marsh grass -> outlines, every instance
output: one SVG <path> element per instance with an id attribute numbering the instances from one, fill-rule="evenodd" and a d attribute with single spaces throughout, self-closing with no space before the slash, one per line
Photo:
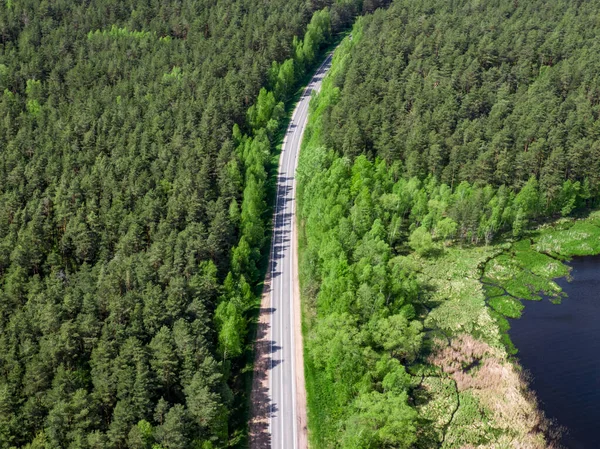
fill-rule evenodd
<path id="1" fill-rule="evenodd" d="M 418 272 L 423 308 L 429 311 L 424 319 L 428 334 L 426 361 L 420 368 L 411 372 L 421 380 L 414 390 L 415 405 L 428 430 L 420 435 L 418 447 L 426 448 L 497 447 L 514 447 L 539 448 L 546 447 L 544 436 L 539 430 L 545 421 L 538 412 L 535 403 L 527 396 L 526 384 L 522 381 L 518 367 L 513 365 L 505 338 L 508 325 L 504 314 L 486 306 L 486 292 L 496 297 L 495 307 L 514 316 L 522 309 L 520 302 L 507 296 L 504 287 L 479 282 L 489 262 L 505 252 L 511 245 L 498 246 L 465 248 L 449 247 L 434 259 L 410 255 Z"/>
<path id="2" fill-rule="evenodd" d="M 540 300 L 544 297 L 555 303 L 559 303 L 564 294 L 555 279 L 570 276 L 570 267 L 563 262 L 575 256 L 595 255 L 600 253 L 600 211 L 594 211 L 585 219 L 562 219 L 553 224 L 545 225 L 530 233 L 528 237 L 513 244 L 503 252 L 485 263 L 481 279 L 484 286 L 488 304 L 494 311 L 508 318 L 519 318 L 524 305 L 519 306 L 520 300 Z"/>
<path id="3" fill-rule="evenodd" d="M 527 300 L 548 300 L 559 303 L 564 294 L 555 279 L 570 276 L 570 268 L 565 262 L 572 257 L 600 254 L 600 210 L 582 219 L 562 219 L 553 224 L 547 224 L 527 233 L 527 238 L 507 245 L 478 249 L 459 249 L 447 252 L 446 258 L 435 262 L 436 267 L 424 267 L 423 272 L 429 275 L 428 284 L 438 287 L 432 296 L 440 304 L 432 309 L 429 319 L 444 329 L 448 338 L 436 340 L 440 347 L 431 354 L 429 361 L 455 382 L 459 404 L 451 422 L 445 428 L 442 447 L 520 447 L 524 448 L 553 447 L 559 436 L 559 430 L 548 422 L 538 408 L 535 396 L 528 388 L 528 380 L 512 356 L 517 352 L 508 335 L 510 324 L 507 318 L 520 318 Z M 451 401 L 452 394 L 430 387 L 433 404 L 443 401 L 438 395 L 446 395 L 446 401 Z M 422 407 L 422 413 L 432 419 L 432 407 Z M 443 413 L 437 413 L 437 419 L 440 424 L 446 419 Z M 491 256 L 477 264 L 475 259 L 486 254 Z M 477 289 L 470 281 L 475 278 L 479 280 Z M 479 270 L 479 279 L 474 271 L 476 266 Z M 452 265 L 454 270 L 443 270 Z"/>
<path id="4" fill-rule="evenodd" d="M 535 250 L 540 253 L 544 253 L 566 257 L 595 255 L 600 253 L 600 218 L 595 212 L 589 219 L 575 222 L 565 229 L 550 229 L 542 232 L 540 237 L 535 246 Z"/>
<path id="5" fill-rule="evenodd" d="M 505 296 L 516 299 L 541 300 L 543 295 L 555 299 L 559 299 L 561 295 L 561 289 L 553 279 L 559 277 L 567 276 L 569 272 L 569 267 L 557 260 L 532 248 L 532 242 L 528 239 L 514 244 L 511 249 L 490 260 L 485 266 L 482 281 L 491 288 L 495 288 L 490 296 L 498 296 L 496 292 L 503 289 Z M 495 301 L 496 306 L 499 301 Z"/>
<path id="6" fill-rule="evenodd" d="M 488 301 L 488 305 L 497 312 L 507 317 L 512 318 L 520 318 L 524 305 L 519 301 L 509 296 L 500 296 L 498 297 L 490 298 Z"/>
<path id="7" fill-rule="evenodd" d="M 538 448 L 555 446 L 560 431 L 546 419 L 537 404 L 535 396 L 528 388 L 528 380 L 513 356 L 518 351 L 509 339 L 510 319 L 520 317 L 528 300 L 547 299 L 558 303 L 564 295 L 555 279 L 570 276 L 570 268 L 565 262 L 573 256 L 600 254 L 600 211 L 582 219 L 562 219 L 552 225 L 546 225 L 527 233 L 527 237 L 519 241 L 484 247 L 449 247 L 435 258 L 424 258 L 414 254 L 410 256 L 419 274 L 419 282 L 422 287 L 421 300 L 425 313 L 424 320 L 429 340 L 428 369 L 421 368 L 419 385 L 415 388 L 415 404 L 423 421 L 429 423 L 430 429 L 421 438 L 419 447 L 465 448 L 476 447 L 498 448 L 503 447 Z"/>

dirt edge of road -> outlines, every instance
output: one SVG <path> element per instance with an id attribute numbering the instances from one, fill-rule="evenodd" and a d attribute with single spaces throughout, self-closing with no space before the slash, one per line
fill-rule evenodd
<path id="1" fill-rule="evenodd" d="M 269 268 L 264 283 L 257 326 L 255 344 L 255 353 L 251 397 L 251 412 L 249 426 L 249 449 L 263 449 L 270 448 L 270 435 L 269 420 L 271 401 L 269 393 L 270 364 L 271 364 L 270 341 L 271 288 L 271 271 L 272 253 L 269 257 Z"/>
<path id="2" fill-rule="evenodd" d="M 271 295 L 272 251 L 269 258 L 269 267 L 265 280 L 262 294 L 255 341 L 255 353 L 251 397 L 251 414 L 249 424 L 249 449 L 265 449 L 270 448 L 270 437 L 269 420 L 271 399 L 269 395 L 269 381 L 271 373 L 271 363 L 270 316 L 272 312 Z M 296 379 L 296 414 L 298 434 L 298 449 L 308 449 L 308 436 L 306 406 L 306 393 L 304 371 L 304 350 L 302 330 L 302 311 L 300 293 L 298 259 L 298 228 L 295 209 L 294 211 L 292 249 L 293 257 L 292 264 L 293 268 L 294 298 L 293 302 Z"/>
<path id="3" fill-rule="evenodd" d="M 252 384 L 249 427 L 249 449 L 269 449 L 271 445 L 270 415 L 271 411 L 270 385 L 272 352 L 271 317 L 273 310 L 271 288 L 274 262 L 273 258 L 274 250 L 272 241 L 269 257 L 269 263 L 262 294 L 255 341 L 255 355 Z M 298 227 L 296 211 L 295 184 L 295 179 L 293 185 L 293 207 L 291 248 L 292 264 L 293 298 L 292 304 L 295 377 L 295 415 L 297 434 L 296 443 L 293 449 L 308 449 L 307 406 L 307 399 L 304 369 L 304 350 L 302 330 L 302 308 L 300 295 L 298 249 Z M 333 50 L 327 56 L 303 92 L 303 96 L 307 95 L 316 77 L 327 63 L 331 61 Z M 278 163 L 278 174 L 281 169 L 281 159 L 286 143 L 285 137 Z M 294 164 L 294 174 L 297 168 L 300 148 L 297 147 Z M 298 141 L 302 142 L 307 119 L 306 118 Z M 299 107 L 296 106 L 291 119 L 291 124 Z M 276 206 L 273 215 L 273 223 L 275 223 L 277 208 Z M 320 84 L 315 90 L 320 91 Z"/>

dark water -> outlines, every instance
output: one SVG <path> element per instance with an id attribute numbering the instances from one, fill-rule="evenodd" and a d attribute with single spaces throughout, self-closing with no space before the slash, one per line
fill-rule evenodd
<path id="1" fill-rule="evenodd" d="M 600 448 L 600 256 L 576 258 L 568 264 L 573 267 L 571 283 L 563 279 L 557 281 L 567 295 L 558 306 L 545 299 L 539 302 L 525 301 L 525 308 L 521 319 L 511 321 L 510 337 L 519 351 L 518 356 L 522 366 L 529 370 L 533 377 L 531 384 L 547 416 L 568 429 L 562 440 L 563 445 L 570 449 L 591 449 Z"/>

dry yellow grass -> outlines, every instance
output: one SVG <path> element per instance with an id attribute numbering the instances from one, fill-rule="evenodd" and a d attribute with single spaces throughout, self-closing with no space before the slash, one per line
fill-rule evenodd
<path id="1" fill-rule="evenodd" d="M 508 360 L 506 353 L 502 348 L 494 347 L 467 334 L 462 334 L 451 339 L 450 344 L 444 340 L 436 340 L 436 349 L 428 360 L 434 365 L 440 367 L 442 371 L 455 381 L 459 394 L 468 394 L 476 398 L 480 411 L 487 421 L 487 426 L 499 435 L 495 440 L 474 446 L 467 445 L 462 447 L 488 448 L 492 449 L 507 448 L 540 449 L 550 447 L 545 441 L 543 430 L 547 428 L 547 422 L 539 410 L 533 396 L 527 392 L 527 386 L 522 376 L 515 366 Z"/>

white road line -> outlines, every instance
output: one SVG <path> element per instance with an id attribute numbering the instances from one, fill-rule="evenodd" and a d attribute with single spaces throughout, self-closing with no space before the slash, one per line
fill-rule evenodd
<path id="1" fill-rule="evenodd" d="M 290 338 L 292 349 L 291 366 L 292 380 L 292 406 L 293 428 L 293 448 L 296 449 L 297 445 L 297 433 L 296 410 L 296 399 L 295 395 L 296 391 L 295 384 L 295 352 L 294 329 L 294 323 L 293 314 L 294 310 L 293 303 L 293 250 L 294 209 L 293 205 L 294 197 L 293 192 L 295 188 L 295 172 L 292 175 L 292 195 L 290 205 L 291 206 L 290 221 L 291 230 L 290 235 L 290 250 L 289 254 L 291 278 L 289 292 L 290 292 L 288 304 L 290 308 Z M 289 173 L 289 166 L 291 161 L 296 159 L 288 156 L 288 163 L 286 169 L 286 173 Z M 295 131 L 299 128 L 296 126 Z"/>
<path id="2" fill-rule="evenodd" d="M 291 363 L 292 385 L 292 398 L 293 434 L 293 448 L 297 448 L 297 432 L 296 417 L 295 378 L 295 357 L 293 308 L 293 295 L 292 291 L 293 279 L 293 263 L 289 266 L 292 273 L 290 285 L 290 294 L 288 304 L 290 307 L 290 338 L 292 349 Z M 291 200 L 292 204 L 290 216 L 290 224 L 291 228 L 290 239 L 290 262 L 292 259 L 293 243 L 293 222 L 294 216 L 293 201 L 294 199 L 293 194 Z M 290 163 L 294 158 L 288 156 L 288 160 L 286 166 L 286 186 L 287 184 L 287 178 L 289 177 L 290 169 Z M 295 142 L 296 133 L 298 129 L 298 125 L 297 124 L 292 139 L 292 146 Z M 295 182 L 292 178 L 292 191 L 295 186 Z M 300 117 L 302 117 L 302 113 L 300 113 Z M 291 176 L 295 176 L 294 172 Z"/>
<path id="3" fill-rule="evenodd" d="M 324 75 L 326 65 L 332 60 L 329 54 L 304 90 L 300 100 L 293 113 L 282 143 L 282 148 L 278 164 L 278 178 L 276 192 L 277 197 L 275 206 L 273 236 L 271 247 L 271 281 L 270 298 L 271 310 L 270 343 L 271 351 L 269 385 L 271 397 L 269 420 L 269 433 L 273 439 L 272 426 L 274 407 L 273 380 L 274 376 L 273 355 L 274 344 L 273 335 L 273 328 L 277 313 L 280 318 L 276 332 L 281 346 L 279 369 L 276 370 L 279 376 L 280 408 L 277 416 L 281 421 L 280 426 L 281 434 L 277 440 L 278 444 L 285 449 L 284 418 L 285 401 L 284 390 L 284 368 L 283 357 L 285 344 L 283 340 L 285 322 L 289 325 L 291 352 L 291 392 L 293 449 L 297 449 L 298 441 L 296 368 L 295 363 L 296 351 L 295 344 L 294 251 L 293 244 L 295 236 L 295 199 L 296 191 L 295 174 L 299 157 L 299 152 L 306 124 L 308 120 L 308 112 L 310 101 L 310 95 L 321 81 L 314 78 Z M 274 298 L 276 265 L 275 256 L 275 246 L 281 243 L 281 255 L 279 264 L 281 268 L 281 273 L 279 277 L 279 298 Z M 289 278 L 289 297 L 286 305 L 290 308 L 287 316 L 283 316 L 284 304 L 283 296 L 284 284 L 284 275 L 287 271 Z M 290 226 L 290 244 L 287 258 L 283 233 L 286 226 Z M 290 223 L 286 225 L 285 217 L 289 207 Z M 285 178 L 283 182 L 278 181 L 280 177 Z M 295 150 L 295 154 L 290 154 L 291 150 Z M 291 187 L 291 198 L 288 192 Z M 286 270 L 286 259 L 289 265 Z M 280 233 L 279 239 L 276 232 Z"/>

